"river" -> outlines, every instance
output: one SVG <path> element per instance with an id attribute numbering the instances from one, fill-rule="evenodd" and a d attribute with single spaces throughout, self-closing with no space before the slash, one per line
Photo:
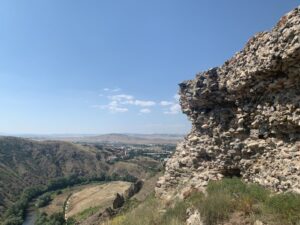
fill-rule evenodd
<path id="1" fill-rule="evenodd" d="M 29 207 L 26 212 L 25 220 L 22 225 L 34 225 L 37 215 L 37 212 L 34 206 L 34 203 L 31 203 Z"/>

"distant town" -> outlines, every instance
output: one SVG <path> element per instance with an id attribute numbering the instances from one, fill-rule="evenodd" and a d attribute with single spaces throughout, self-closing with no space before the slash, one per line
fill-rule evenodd
<path id="1" fill-rule="evenodd" d="M 100 150 L 102 154 L 106 152 L 105 157 L 105 161 L 109 163 L 113 163 L 119 161 L 129 160 L 140 157 L 148 157 L 158 161 L 165 162 L 174 152 L 176 148 L 176 144 L 134 144 L 112 143 L 99 143 L 95 144 L 89 143 L 78 143 L 84 146 L 91 146 L 96 148 Z"/>

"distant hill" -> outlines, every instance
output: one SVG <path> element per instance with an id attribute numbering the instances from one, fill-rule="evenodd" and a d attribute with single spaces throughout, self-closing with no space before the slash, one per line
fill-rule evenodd
<path id="1" fill-rule="evenodd" d="M 10 137 L 0 137 L 0 216 L 5 208 L 18 199 L 19 194 L 23 191 L 24 188 L 40 184 L 45 184 L 54 178 L 69 176 L 74 174 L 80 176 L 99 176 L 102 172 L 106 173 L 109 169 L 109 167 L 102 159 L 101 153 L 91 147 L 84 147 L 80 145 L 59 141 L 34 141 L 20 138 Z"/>
<path id="2" fill-rule="evenodd" d="M 31 136 L 27 136 L 36 140 L 60 140 L 73 142 L 77 142 L 100 143 L 112 143 L 135 144 L 175 144 L 179 141 L 183 139 L 183 135 L 171 134 L 106 134 L 102 135 L 93 135 L 89 136 L 83 135 L 59 135 Z"/>

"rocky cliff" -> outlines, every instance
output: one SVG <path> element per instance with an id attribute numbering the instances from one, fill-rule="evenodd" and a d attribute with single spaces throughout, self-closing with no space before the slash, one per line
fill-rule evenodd
<path id="1" fill-rule="evenodd" d="M 276 191 L 283 191 L 292 190 L 300 193 L 300 40 L 300 6 L 280 19 L 276 26 L 269 32 L 262 32 L 257 34 L 249 40 L 244 49 L 227 61 L 220 67 L 211 69 L 196 75 L 195 79 L 180 83 L 181 106 L 183 111 L 192 122 L 192 130 L 185 140 L 178 145 L 175 155 L 167 162 L 166 171 L 157 184 L 156 194 L 161 197 L 167 199 L 175 194 L 183 194 L 191 188 L 204 189 L 209 180 L 218 180 L 224 177 L 239 176 L 247 182 L 254 182 L 270 188 Z"/>

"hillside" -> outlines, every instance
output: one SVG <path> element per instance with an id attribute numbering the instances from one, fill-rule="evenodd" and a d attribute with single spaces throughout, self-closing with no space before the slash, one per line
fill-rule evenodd
<path id="1" fill-rule="evenodd" d="M 90 147 L 84 147 L 66 142 L 50 141 L 41 142 L 18 138 L 12 137 L 0 137 L 0 215 L 6 207 L 18 199 L 18 196 L 25 188 L 40 184 L 47 184 L 52 178 L 65 177 L 74 174 L 80 176 L 89 176 L 87 177 L 99 176 L 109 170 L 109 166 L 102 160 L 101 153 Z"/>

